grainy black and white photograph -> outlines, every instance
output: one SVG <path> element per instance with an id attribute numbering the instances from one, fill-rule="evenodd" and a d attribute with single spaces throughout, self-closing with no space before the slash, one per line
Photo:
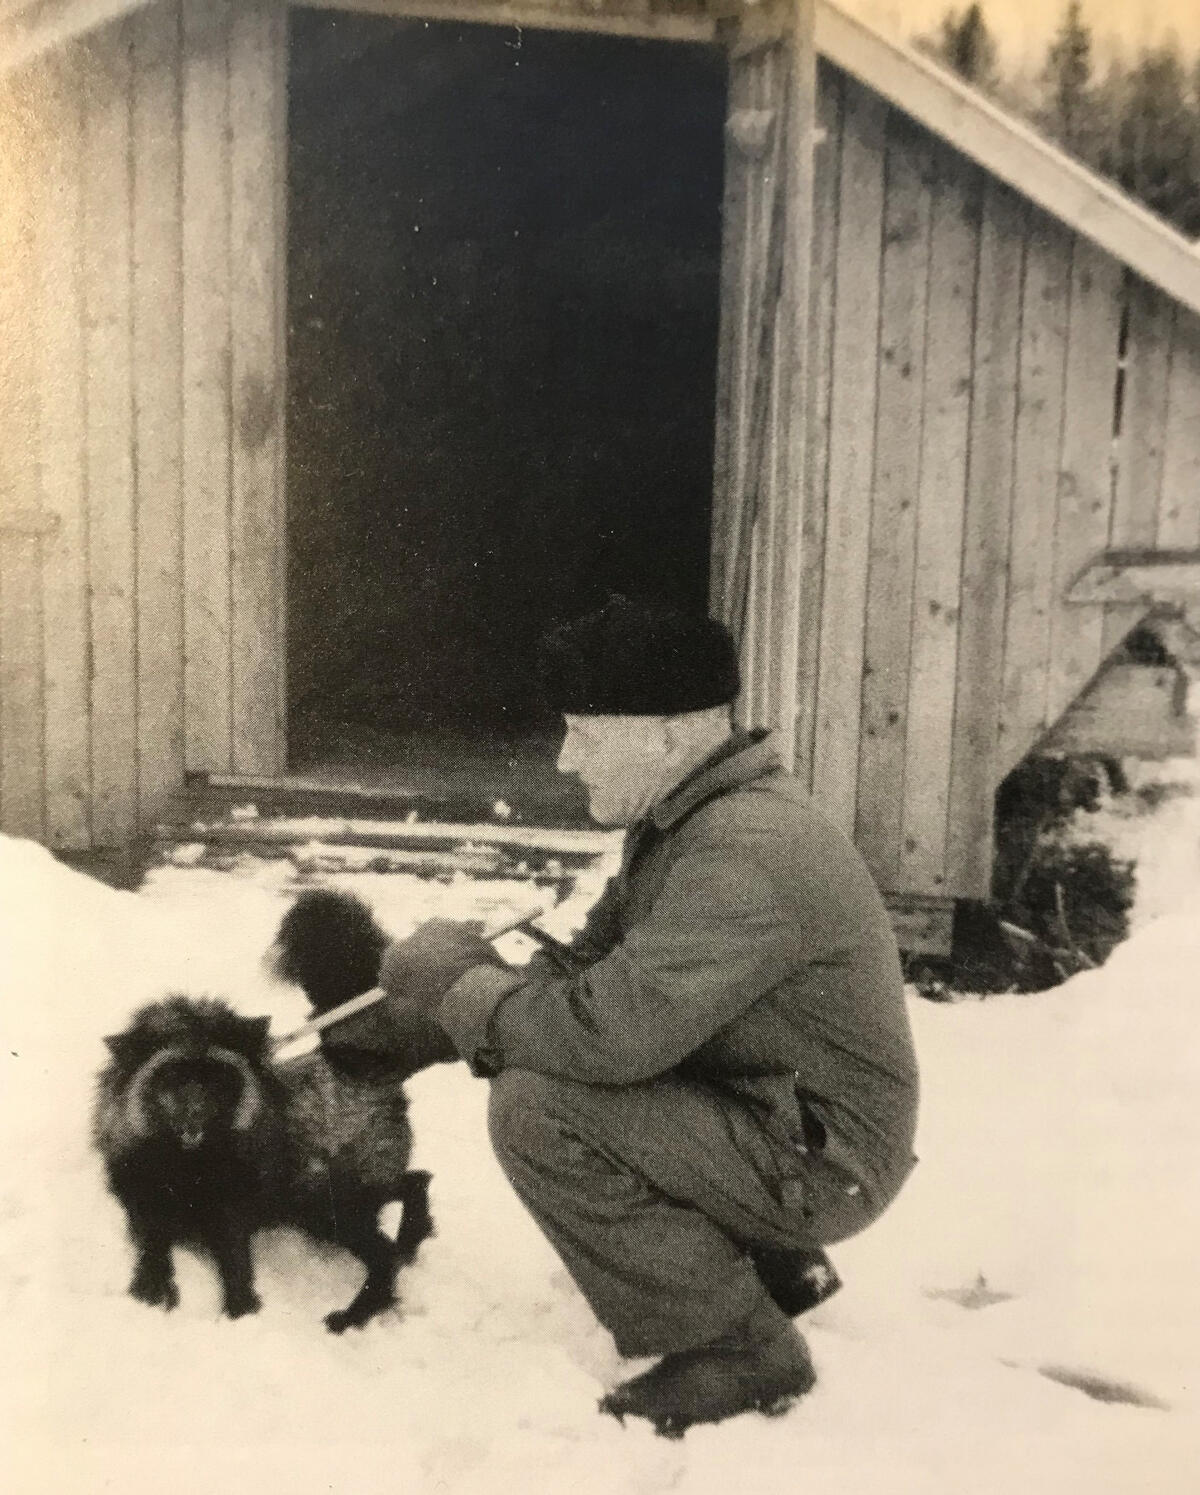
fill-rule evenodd
<path id="1" fill-rule="evenodd" d="M 0 1482 L 15 1495 L 395 1495 L 1014 1495 L 1186 1495 L 1200 1463 L 1200 11 L 1192 0 L 0 0 Z"/>

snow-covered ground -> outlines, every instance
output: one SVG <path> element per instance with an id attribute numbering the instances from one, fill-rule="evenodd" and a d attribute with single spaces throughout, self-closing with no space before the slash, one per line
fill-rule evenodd
<path id="1" fill-rule="evenodd" d="M 218 993 L 287 1027 L 304 1017 L 300 995 L 267 980 L 260 961 L 292 892 L 283 863 L 226 872 L 166 867 L 138 895 L 114 892 L 65 869 L 34 845 L 0 838 L 3 1093 L 0 1097 L 0 1270 L 5 1408 L 0 1480 L 8 1491 L 60 1495 L 140 1488 L 227 1495 L 278 1487 L 289 1495 L 470 1492 L 804 1491 L 804 1495 L 1012 1495 L 1016 1491 L 1171 1495 L 1197 1489 L 1200 1467 L 1200 1010 L 1200 795 L 1168 797 L 1149 818 L 1106 812 L 1106 833 L 1142 858 L 1134 932 L 1106 966 L 1048 994 L 912 1006 L 925 1082 L 919 1166 L 901 1200 L 877 1227 L 833 1252 L 847 1287 L 805 1323 L 821 1377 L 815 1391 L 781 1419 L 747 1417 L 670 1442 L 596 1414 L 597 1398 L 627 1370 L 501 1177 L 485 1142 L 485 1087 L 459 1067 L 430 1070 L 410 1084 L 419 1165 L 431 1168 L 437 1232 L 403 1280 L 404 1309 L 338 1339 L 323 1330 L 321 1314 L 346 1302 L 359 1282 L 357 1263 L 282 1233 L 260 1239 L 256 1256 L 263 1311 L 238 1323 L 221 1319 L 211 1268 L 177 1252 L 182 1305 L 168 1317 L 125 1296 L 130 1261 L 120 1213 L 106 1193 L 86 1133 L 92 1078 L 104 1057 L 100 1036 L 122 1026 L 131 1008 L 168 990 Z M 397 935 L 430 914 L 477 915 L 533 901 L 524 884 L 350 875 Z M 568 928 L 597 890 L 601 869 L 554 918 Z M 1167 774 L 1197 787 L 1191 763 L 1169 765 Z"/>

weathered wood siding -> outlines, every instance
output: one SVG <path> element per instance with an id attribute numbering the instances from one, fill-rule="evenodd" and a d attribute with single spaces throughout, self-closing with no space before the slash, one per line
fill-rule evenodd
<path id="1" fill-rule="evenodd" d="M 270 3 L 231 6 L 227 0 L 164 0 L 11 76 L 0 97 L 0 248 L 7 274 L 0 280 L 0 420 L 3 424 L 0 527 L 0 826 L 63 847 L 121 844 L 152 824 L 187 769 L 270 773 L 283 768 L 283 345 L 282 326 L 285 10 Z"/>
<path id="2" fill-rule="evenodd" d="M 795 144 L 812 136 L 816 104 L 811 36 L 801 20 L 796 42 L 740 42 L 732 48 L 726 148 L 726 188 L 716 449 L 713 580 L 726 620 L 742 642 L 746 681 L 742 709 L 745 720 L 778 722 L 788 745 L 795 724 L 803 517 L 790 495 L 805 469 L 806 424 L 790 419 L 793 392 L 807 390 L 812 163 Z"/>
<path id="3" fill-rule="evenodd" d="M 820 803 L 855 838 L 885 891 L 901 898 L 983 896 L 990 884 L 993 797 L 998 783 L 1063 714 L 1141 615 L 1138 606 L 1081 607 L 1062 600 L 1073 579 L 1107 546 L 1180 547 L 1200 544 L 1200 320 L 832 67 L 821 67 L 812 267 L 808 470 L 802 495 L 804 541 L 795 766 Z M 772 720 L 759 687 L 768 648 L 758 625 L 747 654 L 752 718 Z M 771 538 L 761 525 L 754 552 L 760 559 Z"/>

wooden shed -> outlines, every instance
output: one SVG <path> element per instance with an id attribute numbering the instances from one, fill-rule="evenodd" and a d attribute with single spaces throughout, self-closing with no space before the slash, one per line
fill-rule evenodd
<path id="1" fill-rule="evenodd" d="M 1129 631 L 1159 602 L 1193 595 L 1200 544 L 1200 259 L 1182 237 L 954 79 L 821 0 L 337 0 L 323 8 L 406 20 L 587 33 L 707 50 L 725 65 L 708 602 L 742 638 L 746 720 L 777 726 L 816 800 L 854 836 L 915 945 L 945 943 L 953 901 L 988 892 L 994 795 L 1001 778 L 1043 740 Z M 153 825 L 189 773 L 277 779 L 287 774 L 287 234 L 289 6 L 277 0 L 3 0 L 0 24 L 0 826 L 61 849 L 119 845 Z"/>

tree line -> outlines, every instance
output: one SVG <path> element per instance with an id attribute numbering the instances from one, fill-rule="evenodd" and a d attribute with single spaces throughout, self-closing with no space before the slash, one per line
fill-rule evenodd
<path id="1" fill-rule="evenodd" d="M 919 48 L 1035 125 L 1040 131 L 1190 237 L 1200 236 L 1200 56 L 1189 63 L 1174 38 L 1141 50 L 1136 56 L 1116 54 L 1102 70 L 1096 60 L 1093 32 L 1080 0 L 1067 0 L 1039 71 L 1029 77 L 1006 76 L 1001 70 L 998 49 L 982 5 L 976 1 L 964 10 L 949 10 L 934 34 L 916 39 Z"/>

